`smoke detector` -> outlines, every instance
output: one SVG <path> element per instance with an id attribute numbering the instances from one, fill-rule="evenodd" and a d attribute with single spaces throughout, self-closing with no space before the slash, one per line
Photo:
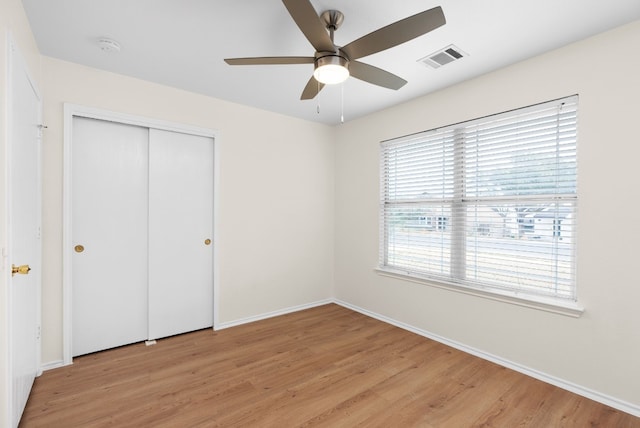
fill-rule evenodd
<path id="1" fill-rule="evenodd" d="M 435 69 L 460 59 L 468 55 L 461 50 L 457 47 L 453 45 L 449 45 L 417 61 Z"/>
<path id="2" fill-rule="evenodd" d="M 105 38 L 103 38 L 98 40 L 98 45 L 103 52 L 111 53 L 115 52 L 115 53 L 119 52 L 121 48 L 120 47 L 119 43 L 111 39 Z"/>

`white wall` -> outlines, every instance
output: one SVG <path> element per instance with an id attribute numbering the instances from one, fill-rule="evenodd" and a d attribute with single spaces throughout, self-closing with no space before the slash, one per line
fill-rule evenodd
<path id="1" fill-rule="evenodd" d="M 7 96 L 8 80 L 7 70 L 9 53 L 7 48 L 9 36 L 13 39 L 25 60 L 35 84 L 39 86 L 40 70 L 40 56 L 23 9 L 20 0 L 3 0 L 0 4 L 0 154 L 0 246 L 3 250 L 7 248 L 7 212 L 6 151 L 8 141 L 7 130 L 8 100 Z M 7 369 L 9 347 L 8 336 L 8 317 L 6 305 L 8 301 L 8 279 L 7 258 L 3 258 L 0 267 L 0 425 L 8 420 L 7 395 L 10 380 L 7 375 Z"/>
<path id="2" fill-rule="evenodd" d="M 367 117 L 346 124 L 339 128 L 336 149 L 336 297 L 348 303 L 462 344 L 640 407 L 640 283 L 635 269 L 639 264 L 640 228 L 636 227 L 640 203 L 640 180 L 638 174 L 640 147 L 638 132 L 640 88 L 640 20 L 629 25 Z M 578 288 L 579 302 L 587 311 L 578 319 L 380 276 L 374 273 L 378 252 L 379 141 L 565 96 L 579 93 L 579 141 Z M 445 67 L 434 72 L 448 72 Z"/>
<path id="3" fill-rule="evenodd" d="M 44 221 L 43 228 L 43 362 L 56 362 L 62 360 L 62 238 L 63 106 L 64 102 L 214 129 L 220 133 L 217 140 L 218 170 L 217 218 L 218 234 L 213 238 L 220 258 L 217 264 L 219 323 L 228 323 L 329 298 L 333 282 L 334 142 L 334 128 L 263 111 L 147 82 L 44 57 L 43 61 L 44 89 L 44 121 L 48 127 L 44 134 L 43 165 Z"/>

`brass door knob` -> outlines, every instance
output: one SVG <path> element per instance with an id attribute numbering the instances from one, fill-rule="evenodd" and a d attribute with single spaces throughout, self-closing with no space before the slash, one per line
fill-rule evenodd
<path id="1" fill-rule="evenodd" d="M 212 239 L 205 239 L 204 243 L 206 244 L 204 245 L 210 245 L 212 241 L 210 240 Z"/>
<path id="2" fill-rule="evenodd" d="M 15 276 L 15 274 L 20 274 L 24 275 L 28 274 L 31 269 L 29 265 L 24 265 L 16 266 L 12 264 L 12 276 Z"/>
<path id="3" fill-rule="evenodd" d="M 83 245 L 76 245 L 74 248 L 75 252 L 80 253 L 82 253 L 84 250 L 85 249 Z"/>

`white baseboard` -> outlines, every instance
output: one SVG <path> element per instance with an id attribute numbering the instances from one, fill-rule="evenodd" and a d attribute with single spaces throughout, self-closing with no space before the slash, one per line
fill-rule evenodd
<path id="1" fill-rule="evenodd" d="M 214 330 L 220 330 L 253 322 L 291 313 L 324 305 L 334 303 L 333 299 L 330 298 L 310 303 L 286 308 L 249 317 L 227 322 L 221 323 L 214 325 Z"/>
<path id="2" fill-rule="evenodd" d="M 428 338 L 464 352 L 497 364 L 574 393 L 609 406 L 629 414 L 640 417 L 640 406 L 610 396 L 536 370 L 457 342 L 393 319 L 359 307 L 335 298 L 334 303 L 344 307 L 406 330 Z"/>
<path id="3" fill-rule="evenodd" d="M 53 361 L 42 364 L 40 368 L 41 368 L 42 371 L 46 371 L 65 366 L 62 360 L 55 360 L 57 361 Z"/>

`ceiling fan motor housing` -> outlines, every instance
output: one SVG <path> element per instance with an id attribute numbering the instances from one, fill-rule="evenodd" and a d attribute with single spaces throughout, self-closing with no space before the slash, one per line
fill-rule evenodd
<path id="1" fill-rule="evenodd" d="M 348 67 L 349 62 L 349 58 L 345 54 L 338 50 L 334 52 L 325 51 L 323 52 L 315 52 L 315 61 L 316 67 L 332 64 L 339 65 L 344 67 Z"/>

